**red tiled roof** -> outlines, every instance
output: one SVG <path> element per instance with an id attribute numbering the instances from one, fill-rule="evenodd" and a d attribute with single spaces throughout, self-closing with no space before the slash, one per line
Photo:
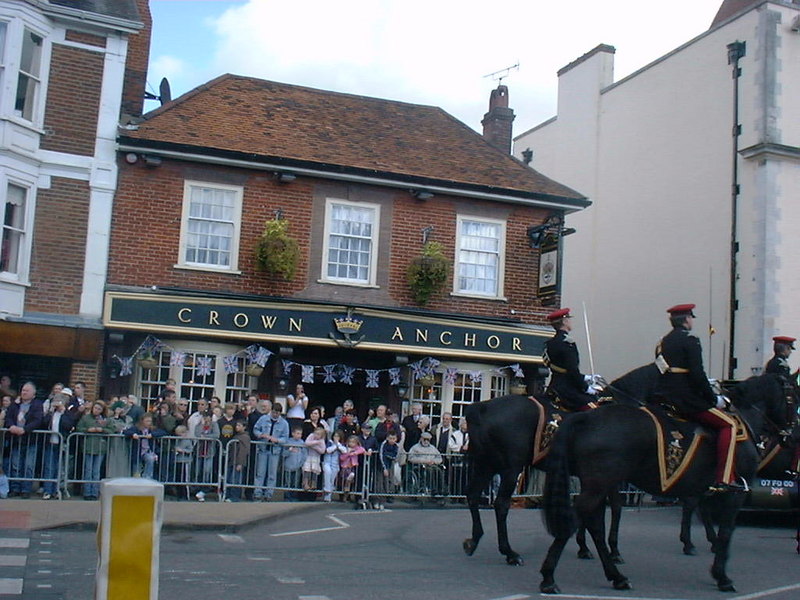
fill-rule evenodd
<path id="1" fill-rule="evenodd" d="M 723 0 L 723 1 L 710 27 L 712 28 L 731 17 L 745 10 L 753 7 L 764 2 L 766 0 Z"/>
<path id="2" fill-rule="evenodd" d="M 125 131 L 122 138 L 198 147 L 210 151 L 236 152 L 324 165 L 373 171 L 386 175 L 427 178 L 461 184 L 496 187 L 498 191 L 507 190 L 554 196 L 583 204 L 584 196 L 544 176 L 490 145 L 484 138 L 440 108 L 339 93 L 227 74 L 207 83 L 147 114 L 136 130 Z"/>

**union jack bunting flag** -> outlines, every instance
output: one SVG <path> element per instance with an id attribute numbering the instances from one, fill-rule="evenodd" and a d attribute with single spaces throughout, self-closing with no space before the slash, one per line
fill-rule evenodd
<path id="1" fill-rule="evenodd" d="M 170 366 L 184 366 L 186 358 L 186 353 L 178 351 L 172 351 L 170 357 Z"/>
<path id="2" fill-rule="evenodd" d="M 400 381 L 400 368 L 391 368 L 388 370 L 390 379 L 390 385 L 399 385 Z"/>
<path id="3" fill-rule="evenodd" d="M 212 357 L 198 357 L 195 362 L 197 376 L 211 376 L 212 361 Z"/>
<path id="4" fill-rule="evenodd" d="M 230 355 L 223 358 L 225 372 L 228 374 L 232 374 L 238 372 L 238 361 L 236 355 Z"/>
<path id="5" fill-rule="evenodd" d="M 369 370 L 369 369 L 365 371 L 367 376 L 366 381 L 366 388 L 379 388 L 379 376 L 380 370 Z"/>
<path id="6" fill-rule="evenodd" d="M 301 379 L 303 383 L 314 383 L 314 365 L 301 365 Z"/>

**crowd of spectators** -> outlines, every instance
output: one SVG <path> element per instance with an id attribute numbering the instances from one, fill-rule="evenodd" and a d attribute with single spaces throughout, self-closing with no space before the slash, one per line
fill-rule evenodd
<path id="1" fill-rule="evenodd" d="M 461 461 L 452 461 L 451 473 L 444 473 L 443 455 L 464 455 L 469 443 L 465 420 L 455 427 L 451 414 L 444 413 L 436 429 L 417 403 L 403 420 L 382 404 L 360 421 L 351 400 L 347 400 L 326 420 L 324 406 L 311 404 L 301 384 L 287 397 L 286 407 L 251 394 L 242 402 L 225 404 L 217 397 L 196 400 L 193 412 L 187 399 L 176 397 L 174 381 L 168 381 L 156 401 L 144 408 L 134 394 L 89 402 L 85 400 L 86 385 L 78 380 L 71 388 L 57 383 L 44 400 L 38 398 L 35 384 L 26 381 L 17 393 L 6 376 L 0 379 L 0 443 L 2 447 L 2 469 L 8 476 L 8 495 L 29 498 L 37 484 L 43 499 L 60 498 L 63 490 L 91 501 L 99 498 L 102 477 L 139 476 L 164 481 L 171 496 L 204 502 L 208 493 L 222 493 L 218 473 L 224 464 L 225 502 L 272 500 L 277 487 L 284 490 L 284 500 L 339 500 L 356 502 L 362 485 L 370 485 L 376 509 L 413 478 L 416 493 L 445 494 Z M 0 473 L 0 497 L 3 493 L 4 473 Z M 64 490 L 65 481 L 72 482 L 72 489 Z"/>

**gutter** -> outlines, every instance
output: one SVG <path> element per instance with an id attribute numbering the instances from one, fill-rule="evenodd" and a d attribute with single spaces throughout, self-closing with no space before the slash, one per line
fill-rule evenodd
<path id="1" fill-rule="evenodd" d="M 591 201 L 585 198 L 573 199 L 554 195 L 520 191 L 520 195 L 494 192 L 491 186 L 465 184 L 450 186 L 443 180 L 398 175 L 362 174 L 367 170 L 347 169 L 340 166 L 328 165 L 330 171 L 313 163 L 293 160 L 258 160 L 257 155 L 231 151 L 216 150 L 214 154 L 197 152 L 197 147 L 149 141 L 140 141 L 135 138 L 120 136 L 117 151 L 143 153 L 181 160 L 268 171 L 289 171 L 298 175 L 403 189 L 421 188 L 434 193 L 459 196 L 483 200 L 498 201 L 559 210 L 569 213 L 575 212 L 591 205 Z"/>
<path id="2" fill-rule="evenodd" d="M 46 15 L 56 17 L 62 20 L 82 24 L 89 22 L 96 25 L 104 25 L 115 30 L 120 30 L 129 33 L 135 33 L 144 28 L 143 23 L 139 22 L 103 14 L 50 4 L 47 0 L 27 0 Z"/>

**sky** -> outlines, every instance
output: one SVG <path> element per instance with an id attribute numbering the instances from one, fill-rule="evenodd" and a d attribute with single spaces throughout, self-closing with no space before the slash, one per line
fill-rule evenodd
<path id="1" fill-rule="evenodd" d="M 481 120 L 488 109 L 489 92 L 498 85 L 496 71 L 507 76 L 501 81 L 508 86 L 510 106 L 515 111 L 514 136 L 556 115 L 557 71 L 601 43 L 615 46 L 615 80 L 619 80 L 707 30 L 723 0 L 671 0 L 665 3 L 640 0 L 494 0 L 479 3 L 451 0 L 150 0 L 153 23 L 148 87 L 155 94 L 163 76 L 170 81 L 173 99 L 225 72 L 334 91 L 440 107 L 478 132 L 482 131 Z M 146 110 L 157 108 L 158 102 L 148 100 Z M 720 60 L 726 60 L 726 49 L 720 48 Z"/>

